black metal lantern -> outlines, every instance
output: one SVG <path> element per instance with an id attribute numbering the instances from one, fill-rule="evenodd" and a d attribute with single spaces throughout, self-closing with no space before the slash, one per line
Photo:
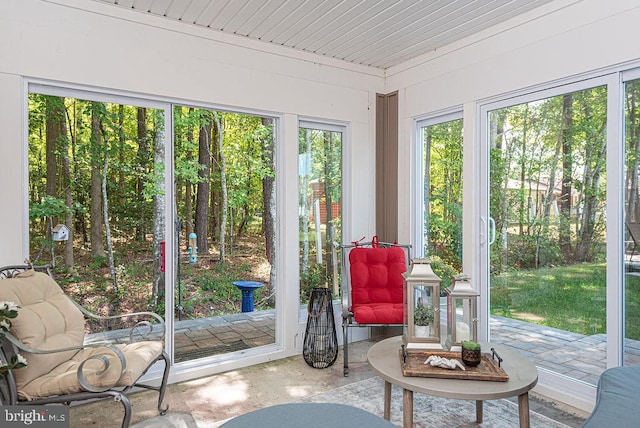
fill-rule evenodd
<path id="1" fill-rule="evenodd" d="M 308 317 L 304 339 L 303 350 L 303 357 L 308 365 L 315 368 L 325 368 L 330 366 L 336 361 L 338 353 L 338 345 L 333 312 L 333 305 L 331 291 L 327 288 L 314 288 L 311 293 L 308 305 Z"/>
<path id="2" fill-rule="evenodd" d="M 447 341 L 448 347 L 452 350 L 459 350 L 462 342 L 470 340 L 477 341 L 477 299 L 479 294 L 473 287 L 470 282 L 470 277 L 464 273 L 454 277 L 451 288 L 446 290 L 447 298 Z"/>
<path id="3" fill-rule="evenodd" d="M 442 349 L 440 334 L 440 313 L 439 300 L 441 279 L 435 274 L 431 268 L 429 259 L 414 259 L 411 266 L 410 270 L 404 273 L 403 289 L 404 295 L 403 301 L 404 307 L 403 342 L 408 349 Z"/>

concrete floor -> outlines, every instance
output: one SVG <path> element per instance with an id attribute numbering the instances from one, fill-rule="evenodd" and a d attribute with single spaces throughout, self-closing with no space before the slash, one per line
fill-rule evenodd
<path id="1" fill-rule="evenodd" d="M 367 351 L 374 341 L 361 341 L 349 346 L 350 376 L 345 378 L 342 371 L 342 353 L 335 364 L 325 369 L 315 369 L 308 366 L 301 355 L 168 386 L 165 403 L 170 405 L 170 412 L 185 412 L 193 414 L 199 428 L 216 427 L 229 418 L 267 406 L 294 401 L 375 376 L 366 362 Z M 111 401 L 103 401 L 72 407 L 70 413 L 70 428 L 102 428 L 119 427 L 122 415 L 122 405 Z M 580 427 L 587 415 L 581 411 L 552 403 L 532 392 L 530 396 L 530 409 L 573 427 Z M 156 404 L 157 394 L 150 392 L 143 392 L 132 395 L 133 413 L 132 424 L 157 415 Z"/>

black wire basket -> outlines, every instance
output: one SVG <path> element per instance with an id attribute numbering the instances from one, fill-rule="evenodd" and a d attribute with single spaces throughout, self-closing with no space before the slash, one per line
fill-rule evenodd
<path id="1" fill-rule="evenodd" d="M 311 293 L 308 305 L 308 317 L 304 339 L 303 354 L 305 361 L 309 366 L 320 369 L 329 367 L 336 361 L 338 353 L 338 347 L 333 310 L 332 298 L 331 291 L 327 288 L 314 288 Z"/>

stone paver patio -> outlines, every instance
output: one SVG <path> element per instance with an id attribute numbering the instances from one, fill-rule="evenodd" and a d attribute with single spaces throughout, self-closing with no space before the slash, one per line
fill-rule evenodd
<path id="1" fill-rule="evenodd" d="M 498 316 L 491 316 L 491 342 L 513 347 L 540 367 L 595 385 L 600 375 L 606 368 L 606 335 L 600 334 L 588 336 Z M 175 361 L 178 362 L 275 343 L 275 310 L 233 314 L 190 320 L 175 321 Z M 625 365 L 640 365 L 640 341 L 625 340 Z M 118 336 L 122 336 L 123 331 L 119 330 L 92 336 L 96 339 Z"/>

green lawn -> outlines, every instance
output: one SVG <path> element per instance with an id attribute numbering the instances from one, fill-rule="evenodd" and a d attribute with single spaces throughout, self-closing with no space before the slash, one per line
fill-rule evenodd
<path id="1" fill-rule="evenodd" d="M 568 266 L 509 272 L 493 278 L 491 292 L 491 314 L 500 315 L 587 335 L 605 333 L 606 323 L 605 280 L 606 278 L 605 263 L 583 263 Z M 626 337 L 640 340 L 640 277 L 627 275 L 626 280 Z"/>

